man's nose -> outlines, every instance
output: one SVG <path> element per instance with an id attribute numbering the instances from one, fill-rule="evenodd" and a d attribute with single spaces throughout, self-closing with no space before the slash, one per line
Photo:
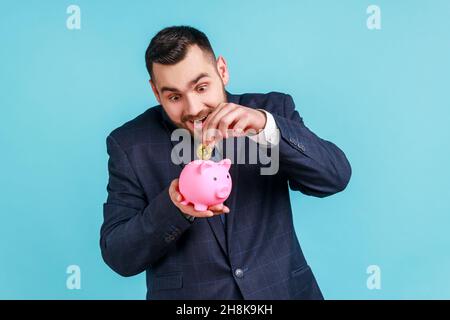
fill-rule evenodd
<path id="1" fill-rule="evenodd" d="M 186 110 L 186 114 L 191 115 L 189 116 L 194 117 L 198 115 L 203 109 L 203 103 L 197 99 L 190 97 L 192 98 L 187 97 L 186 102 L 187 100 Z"/>

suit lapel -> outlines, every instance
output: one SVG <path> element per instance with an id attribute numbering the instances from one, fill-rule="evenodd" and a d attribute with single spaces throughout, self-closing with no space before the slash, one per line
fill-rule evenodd
<path id="1" fill-rule="evenodd" d="M 226 238 L 228 251 L 228 255 L 230 255 L 232 247 L 231 245 L 232 237 L 231 237 L 234 224 L 235 216 L 236 201 L 238 193 L 239 187 L 238 181 L 239 167 L 237 163 L 238 153 L 238 146 L 242 145 L 236 142 L 238 138 L 233 138 L 234 155 L 234 159 L 232 159 L 232 164 L 230 170 L 230 175 L 232 179 L 232 190 L 229 197 L 224 203 L 231 211 L 227 213 L 226 226 Z"/>
<path id="2" fill-rule="evenodd" d="M 225 202 L 225 204 L 231 211 L 227 214 L 226 225 L 226 239 L 228 252 L 227 252 L 230 257 L 232 247 L 231 245 L 232 237 L 231 237 L 233 229 L 235 217 L 235 213 L 236 203 L 238 193 L 239 167 L 237 161 L 241 152 L 240 148 L 243 145 L 237 141 L 240 139 L 245 139 L 241 137 L 242 138 L 233 138 L 233 146 L 234 150 L 233 155 L 232 164 L 230 168 L 230 175 L 232 179 L 232 190 L 229 197 Z M 231 103 L 239 103 L 239 96 L 231 94 L 227 92 L 227 101 Z"/>

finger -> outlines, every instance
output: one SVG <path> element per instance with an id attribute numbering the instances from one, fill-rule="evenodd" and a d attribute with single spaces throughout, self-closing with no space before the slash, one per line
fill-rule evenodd
<path id="1" fill-rule="evenodd" d="M 218 124 L 221 118 L 226 114 L 231 111 L 235 109 L 237 107 L 233 104 L 232 104 L 226 103 L 228 104 L 221 104 L 218 108 L 220 109 L 215 112 L 208 117 L 204 126 L 205 130 L 204 135 L 204 141 L 212 140 L 211 139 L 210 132 L 207 131 L 210 129 L 218 129 Z"/>
<path id="2" fill-rule="evenodd" d="M 183 199 L 183 197 L 180 191 L 179 190 L 179 185 L 178 180 L 177 178 L 174 184 L 174 196 L 176 200 L 176 201 L 181 202 Z"/>
<path id="3" fill-rule="evenodd" d="M 174 179 L 171 183 L 171 187 L 175 190 L 177 190 L 179 185 L 179 179 L 177 178 L 178 179 Z"/>
<path id="4" fill-rule="evenodd" d="M 213 212 L 209 210 L 203 211 L 195 211 L 192 207 L 185 213 L 187 213 L 193 216 L 200 218 L 205 218 L 214 216 L 214 214 Z"/>
<path id="5" fill-rule="evenodd" d="M 249 136 L 256 135 L 260 132 L 258 131 L 253 128 L 247 128 L 249 129 L 244 129 L 243 135 Z"/>
<path id="6" fill-rule="evenodd" d="M 237 108 L 224 115 L 220 120 L 219 123 L 219 132 L 226 138 L 228 138 L 231 130 L 232 124 L 239 121 L 240 119 L 245 118 L 245 112 L 242 108 Z"/>
<path id="7" fill-rule="evenodd" d="M 202 130 L 203 130 L 202 126 L 202 122 L 198 120 L 195 120 L 194 123 L 194 136 L 197 140 L 198 139 L 202 136 Z"/>
<path id="8" fill-rule="evenodd" d="M 211 151 L 214 147 L 216 143 L 216 141 L 214 140 L 212 141 L 207 143 L 207 147 L 208 145 L 211 149 Z"/>
<path id="9" fill-rule="evenodd" d="M 204 217 L 210 217 L 214 216 L 214 212 L 210 210 L 207 210 L 201 213 L 205 214 L 204 215 Z"/>
<path id="10" fill-rule="evenodd" d="M 226 213 L 229 213 L 230 211 L 228 207 L 222 204 L 223 205 L 220 205 L 212 206 L 208 208 L 209 210 L 214 212 L 215 215 Z"/>
<path id="11" fill-rule="evenodd" d="M 208 207 L 208 211 L 209 210 L 214 212 L 215 211 L 222 211 L 224 206 L 223 204 L 219 204 L 212 206 Z"/>
<path id="12" fill-rule="evenodd" d="M 179 205 L 181 205 L 181 203 L 184 199 L 182 195 L 178 192 L 174 191 L 176 192 L 174 192 L 170 195 L 172 200 L 178 204 Z"/>
<path id="13" fill-rule="evenodd" d="M 176 179 L 172 181 L 169 187 L 169 194 L 172 199 L 175 199 L 176 197 L 177 189 L 177 185 L 178 179 Z"/>
<path id="14" fill-rule="evenodd" d="M 223 137 L 220 131 L 216 128 L 211 128 L 204 131 L 204 136 L 202 140 L 204 144 L 211 146 L 211 144 L 216 142 L 220 141 Z"/>
<path id="15" fill-rule="evenodd" d="M 223 210 L 217 211 L 213 211 L 214 215 L 218 215 L 225 214 L 229 213 L 230 211 L 228 207 L 225 206 L 221 209 Z"/>
<path id="16" fill-rule="evenodd" d="M 203 122 L 202 130 L 201 135 L 202 133 L 202 141 L 205 141 L 207 128 L 209 121 L 214 117 L 216 113 L 220 111 L 226 103 L 227 102 L 224 102 L 220 103 L 216 106 L 212 106 L 208 105 L 209 107 L 213 109 L 213 110 L 207 117 Z"/>
<path id="17" fill-rule="evenodd" d="M 204 126 L 208 124 L 211 119 L 223 108 L 229 103 L 226 102 L 222 102 L 214 106 L 210 106 L 213 110 L 203 122 Z"/>
<path id="18" fill-rule="evenodd" d="M 226 104 L 221 104 L 219 108 L 207 119 L 206 126 L 208 128 L 216 128 L 218 127 L 218 123 L 223 116 L 229 112 L 237 108 L 235 104 L 228 103 Z"/>
<path id="19" fill-rule="evenodd" d="M 245 134 L 245 130 L 248 125 L 249 121 L 248 117 L 241 117 L 243 118 L 239 119 L 233 127 L 233 128 L 232 132 L 233 136 L 237 137 L 241 136 Z"/>
<path id="20" fill-rule="evenodd" d="M 184 205 L 185 204 L 178 203 L 178 205 L 177 205 L 180 210 L 185 213 L 195 217 L 211 217 L 215 214 L 210 210 L 202 211 L 196 211 L 193 205 L 192 204 L 188 204 Z"/>
<path id="21" fill-rule="evenodd" d="M 209 125 L 209 130 L 217 130 L 219 134 L 218 138 L 227 138 L 228 136 L 227 132 L 228 127 L 233 121 L 233 119 L 235 115 L 230 118 L 230 114 L 231 114 L 237 110 L 232 108 L 228 108 L 223 110 L 216 115 L 214 119 L 211 119 L 211 121 Z M 213 137 L 208 133 L 210 132 L 206 132 L 206 141 L 209 141 L 215 138 L 217 138 L 217 136 Z"/>

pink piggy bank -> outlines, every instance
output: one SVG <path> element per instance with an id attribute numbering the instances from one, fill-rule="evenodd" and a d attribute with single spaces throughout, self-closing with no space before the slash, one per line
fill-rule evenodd
<path id="1" fill-rule="evenodd" d="M 206 211 L 209 206 L 211 206 L 223 203 L 229 196 L 231 192 L 232 184 L 231 176 L 228 171 L 231 165 L 231 159 L 224 159 L 219 162 L 215 162 L 210 160 L 195 160 L 187 164 L 182 171 L 179 178 L 179 190 L 185 200 L 180 203 L 185 205 L 192 203 L 196 211 Z"/>

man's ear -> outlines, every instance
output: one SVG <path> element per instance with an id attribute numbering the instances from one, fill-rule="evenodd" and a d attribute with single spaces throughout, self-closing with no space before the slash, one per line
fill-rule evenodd
<path id="1" fill-rule="evenodd" d="M 217 59 L 216 64 L 217 70 L 222 81 L 225 87 L 228 83 L 229 79 L 229 74 L 227 66 L 225 59 L 221 56 L 220 55 Z"/>
<path id="2" fill-rule="evenodd" d="M 161 104 L 160 97 L 157 89 L 152 79 L 150 79 L 149 82 L 151 86 L 151 87 L 156 99 L 157 99 L 158 103 Z"/>

